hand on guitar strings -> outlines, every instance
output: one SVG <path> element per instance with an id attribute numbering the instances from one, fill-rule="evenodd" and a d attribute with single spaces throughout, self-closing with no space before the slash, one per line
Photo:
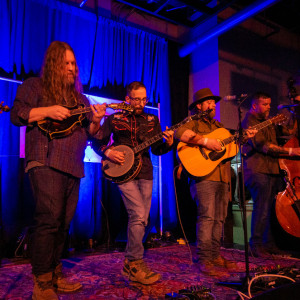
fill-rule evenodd
<path id="1" fill-rule="evenodd" d="M 105 104 L 107 103 L 103 103 L 103 104 L 100 105 L 100 104 L 91 105 L 91 109 L 93 113 L 93 115 L 92 122 L 95 123 L 100 123 L 100 122 L 105 114 L 107 105 Z"/>
<path id="2" fill-rule="evenodd" d="M 249 128 L 244 130 L 244 133 L 242 139 L 242 143 L 246 143 L 248 140 L 249 139 L 254 137 L 258 131 L 257 129 L 249 127 Z"/>
<path id="3" fill-rule="evenodd" d="M 169 129 L 167 125 L 166 127 L 166 131 L 163 132 L 163 136 L 165 139 L 166 143 L 169 147 L 173 145 L 174 141 L 174 131 L 172 130 L 167 130 Z"/>
<path id="4" fill-rule="evenodd" d="M 248 139 L 254 137 L 258 131 L 257 129 L 249 127 L 249 128 L 245 130 L 246 135 Z"/>
<path id="5" fill-rule="evenodd" d="M 105 154 L 106 157 L 113 162 L 123 165 L 125 161 L 125 153 L 123 152 L 118 151 L 111 149 L 107 149 L 104 154 Z"/>
<path id="6" fill-rule="evenodd" d="M 218 151 L 222 150 L 222 146 L 219 140 L 218 139 L 204 138 L 203 139 L 202 146 L 203 146 L 208 149 L 214 151 Z"/>

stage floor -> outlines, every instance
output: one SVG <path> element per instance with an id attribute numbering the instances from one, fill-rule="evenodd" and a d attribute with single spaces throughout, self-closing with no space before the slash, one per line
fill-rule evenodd
<path id="1" fill-rule="evenodd" d="M 238 272 L 229 274 L 223 278 L 206 276 L 199 272 L 196 264 L 192 264 L 189 249 L 184 245 L 173 244 L 169 246 L 150 249 L 145 252 L 145 260 L 151 268 L 161 273 L 162 279 L 154 285 L 146 286 L 136 283 L 128 282 L 120 273 L 123 265 L 124 253 L 116 252 L 105 254 L 94 253 L 87 255 L 79 255 L 63 260 L 64 269 L 74 280 L 78 280 L 83 284 L 83 288 L 75 294 L 59 294 L 59 299 L 164 299 L 167 293 L 177 293 L 182 289 L 192 289 L 199 293 L 201 286 L 211 290 L 211 295 L 198 299 L 240 299 L 236 290 L 217 284 L 221 281 L 238 280 L 245 275 L 244 271 L 244 251 L 222 248 L 222 254 L 227 258 L 238 263 Z M 0 299 L 31 299 L 33 285 L 30 264 L 24 262 L 4 262 L 0 270 Z M 296 281 L 300 282 L 300 260 L 293 258 L 273 257 L 269 259 L 254 258 L 250 256 L 250 275 L 260 271 L 274 272 L 273 269 L 283 268 L 280 274 L 294 276 Z M 263 292 L 260 286 L 270 285 L 265 278 L 259 285 L 253 283 L 251 291 L 253 295 Z M 282 278 L 275 286 L 291 282 Z M 192 252 L 196 247 L 192 246 Z M 294 274 L 298 275 L 297 279 Z"/>

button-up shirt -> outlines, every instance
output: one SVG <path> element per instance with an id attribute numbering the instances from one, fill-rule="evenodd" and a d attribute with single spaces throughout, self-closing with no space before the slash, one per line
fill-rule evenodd
<path id="1" fill-rule="evenodd" d="M 42 82 L 40 78 L 30 78 L 25 81 L 18 89 L 11 112 L 11 120 L 14 125 L 21 126 L 27 126 L 25 140 L 25 151 L 26 165 L 30 162 L 37 162 L 41 164 L 58 170 L 70 174 L 75 177 L 79 178 L 84 177 L 84 167 L 83 160 L 88 137 L 89 137 L 88 129 L 92 118 L 92 113 L 87 113 L 82 125 L 75 126 L 73 132 L 67 136 L 50 140 L 46 133 L 37 127 L 37 122 L 29 124 L 28 121 L 31 109 L 43 106 L 42 102 L 43 96 Z M 78 104 L 90 105 L 88 100 L 84 95 L 80 95 L 79 99 L 77 99 Z"/>
<path id="2" fill-rule="evenodd" d="M 257 134 L 246 143 L 243 148 L 244 157 L 244 168 L 245 180 L 254 173 L 261 173 L 268 174 L 279 175 L 280 172 L 279 167 L 278 157 L 272 156 L 268 151 L 268 144 L 278 145 L 277 138 L 278 135 L 288 135 L 290 134 L 285 127 L 277 126 L 272 124 L 260 130 L 259 130 Z M 249 128 L 250 126 L 254 126 L 266 120 L 264 119 L 260 119 L 257 115 L 248 111 L 242 123 L 243 128 Z"/>
<path id="3" fill-rule="evenodd" d="M 175 137 L 179 139 L 182 135 L 187 129 L 191 130 L 197 134 L 202 135 L 206 135 L 219 128 L 224 127 L 221 123 L 216 120 L 197 119 L 199 120 L 193 120 L 185 124 L 178 129 L 175 134 Z M 230 172 L 229 168 L 230 164 L 229 162 L 225 163 L 221 162 L 211 173 L 205 176 L 196 178 L 196 181 L 208 180 L 211 181 L 219 181 L 227 183 L 230 181 Z M 222 139 L 222 137 L 219 138 Z"/>

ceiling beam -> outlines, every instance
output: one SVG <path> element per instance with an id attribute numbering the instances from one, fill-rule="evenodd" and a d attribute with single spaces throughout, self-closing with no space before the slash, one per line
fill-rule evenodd
<path id="1" fill-rule="evenodd" d="M 181 2 L 192 8 L 193 8 L 198 11 L 202 12 L 202 13 L 210 15 L 214 13 L 214 9 L 207 6 L 206 3 L 202 2 L 201 2 L 198 0 L 180 0 L 180 2 Z M 210 2 L 212 1 L 207 1 Z"/>
<path id="2" fill-rule="evenodd" d="M 221 23 L 209 30 L 194 41 L 188 43 L 179 49 L 179 53 L 180 57 L 184 57 L 192 52 L 201 45 L 212 38 L 215 38 L 241 23 L 247 19 L 255 15 L 270 6 L 281 0 L 259 0 L 247 7 Z"/>
<path id="3" fill-rule="evenodd" d="M 169 22 L 173 24 L 186 26 L 190 27 L 193 25 L 192 22 L 188 21 L 184 22 L 177 21 L 173 19 L 171 19 L 160 14 L 149 10 L 134 4 L 124 0 L 115 0 L 117 1 L 132 7 L 137 8 L 137 9 L 142 11 L 159 18 Z"/>
<path id="4" fill-rule="evenodd" d="M 168 3 L 170 0 L 162 0 L 164 1 L 160 1 L 158 4 L 158 8 L 155 10 L 154 14 L 155 12 L 156 14 L 160 12 Z"/>

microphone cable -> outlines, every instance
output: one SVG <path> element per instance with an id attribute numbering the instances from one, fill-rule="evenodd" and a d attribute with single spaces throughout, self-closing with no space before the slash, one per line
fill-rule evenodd
<path id="1" fill-rule="evenodd" d="M 173 172 L 173 181 L 175 193 L 176 206 L 177 210 L 178 218 L 180 225 L 184 238 L 186 244 L 189 251 L 191 266 L 193 263 L 193 257 L 191 249 L 185 233 L 182 222 L 180 214 L 178 201 L 176 185 L 175 174 L 176 168 L 178 172 L 179 166 L 180 165 L 178 165 L 174 167 Z"/>

